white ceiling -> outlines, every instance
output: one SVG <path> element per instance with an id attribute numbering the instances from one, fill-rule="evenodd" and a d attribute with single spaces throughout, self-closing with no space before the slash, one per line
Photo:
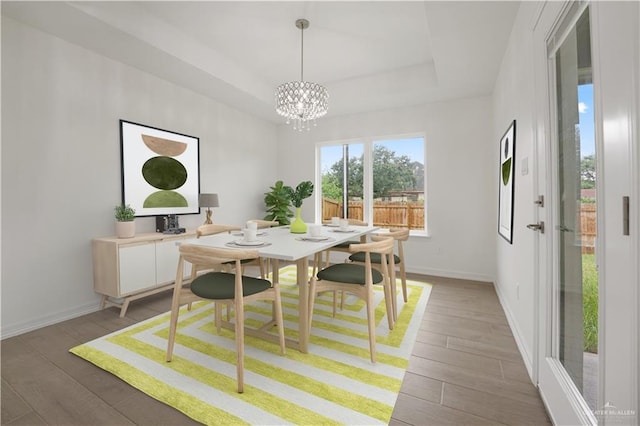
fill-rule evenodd
<path id="1" fill-rule="evenodd" d="M 310 20 L 310 28 L 304 32 L 304 79 L 325 85 L 330 93 L 329 116 L 392 108 L 491 93 L 519 4 L 511 1 L 407 1 L 290 1 L 198 1 L 68 2 L 1 2 L 3 14 L 89 49 L 274 122 L 283 121 L 274 111 L 274 89 L 282 82 L 300 79 L 300 30 L 295 27 L 295 19 L 304 18 Z"/>

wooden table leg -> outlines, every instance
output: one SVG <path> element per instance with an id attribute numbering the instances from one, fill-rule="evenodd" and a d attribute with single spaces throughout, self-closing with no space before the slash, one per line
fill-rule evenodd
<path id="1" fill-rule="evenodd" d="M 279 285 L 279 263 L 278 259 L 267 259 L 272 269 L 272 274 L 271 279 L 273 283 L 278 283 Z M 275 308 L 273 307 L 275 303 L 275 300 L 272 305 L 272 318 L 275 322 L 276 317 Z"/>
<path id="2" fill-rule="evenodd" d="M 305 256 L 305 258 L 297 260 L 297 279 L 299 295 L 299 331 L 299 350 L 303 353 L 308 353 L 309 332 L 308 321 L 309 300 L 308 287 L 308 260 Z"/>
<path id="3" fill-rule="evenodd" d="M 272 282 L 277 283 L 279 283 L 279 263 L 278 259 L 271 259 L 272 275 Z"/>

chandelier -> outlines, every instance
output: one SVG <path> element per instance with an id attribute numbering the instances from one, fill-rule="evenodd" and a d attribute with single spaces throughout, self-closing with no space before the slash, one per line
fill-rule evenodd
<path id="1" fill-rule="evenodd" d="M 275 95 L 276 107 L 276 112 L 287 119 L 286 124 L 293 122 L 293 128 L 301 131 L 305 128 L 310 131 L 310 120 L 316 126 L 316 119 L 325 115 L 328 110 L 328 93 L 325 87 L 316 83 L 304 81 L 303 66 L 304 42 L 304 29 L 309 28 L 309 21 L 305 19 L 298 19 L 295 24 L 301 31 L 301 76 L 300 81 L 294 81 L 285 83 L 277 87 Z"/>

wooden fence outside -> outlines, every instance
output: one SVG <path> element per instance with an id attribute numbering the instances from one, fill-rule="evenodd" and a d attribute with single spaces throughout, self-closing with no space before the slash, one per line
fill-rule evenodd
<path id="1" fill-rule="evenodd" d="M 373 209 L 374 221 L 374 226 L 415 229 L 424 229 L 425 217 L 423 203 L 391 202 L 375 202 Z M 328 198 L 323 198 L 323 206 L 322 210 L 323 220 L 329 220 L 333 217 L 342 217 L 342 202 L 333 200 Z M 363 205 L 362 201 L 351 201 L 348 206 L 350 218 L 361 220 L 364 218 Z"/>
<path id="2" fill-rule="evenodd" d="M 425 217 L 423 203 L 387 202 L 375 202 L 374 207 L 374 226 L 416 229 L 424 229 Z M 595 252 L 596 226 L 596 204 L 582 203 L 580 211 L 580 231 L 582 254 L 591 254 Z M 333 217 L 342 217 L 342 203 L 328 198 L 323 198 L 323 206 L 322 210 L 323 220 L 329 220 Z M 363 220 L 363 202 L 351 201 L 349 205 L 349 217 L 356 219 Z"/>
<path id="3" fill-rule="evenodd" d="M 580 229 L 582 252 L 584 254 L 593 254 L 595 250 L 596 228 L 597 230 L 596 221 L 596 203 L 582 203 L 580 211 Z"/>

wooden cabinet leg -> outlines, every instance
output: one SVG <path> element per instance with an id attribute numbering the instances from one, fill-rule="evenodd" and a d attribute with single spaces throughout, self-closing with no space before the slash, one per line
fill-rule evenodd
<path id="1" fill-rule="evenodd" d="M 121 318 L 123 318 L 126 314 L 130 300 L 127 297 L 122 304 L 121 308 L 120 317 Z"/>

